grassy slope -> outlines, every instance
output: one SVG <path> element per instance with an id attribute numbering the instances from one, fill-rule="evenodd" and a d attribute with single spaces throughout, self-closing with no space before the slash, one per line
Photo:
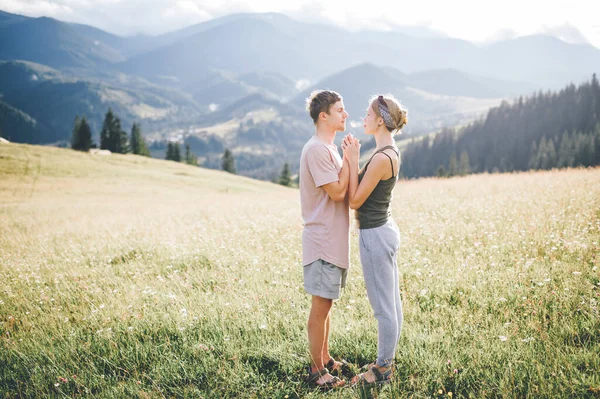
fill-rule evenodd
<path id="1" fill-rule="evenodd" d="M 298 191 L 214 171 L 129 155 L 93 156 L 62 149 L 9 144 L 0 146 L 0 281 L 0 391 L 3 397 L 249 397 L 317 397 L 301 383 L 300 372 L 307 361 L 305 328 L 309 299 L 303 291 L 300 258 L 301 224 Z M 394 383 L 382 392 L 383 397 L 476 397 L 593 397 L 600 386 L 599 316 L 597 307 L 600 279 L 600 169 L 504 175 L 481 175 L 442 180 L 428 179 L 400 183 L 395 195 L 393 212 L 403 234 L 399 260 L 405 318 Z M 336 302 L 332 324 L 332 353 L 361 364 L 376 357 L 376 326 L 365 294 L 353 232 L 350 277 L 341 301 Z M 326 397 L 356 397 L 356 389 L 346 389 Z"/>

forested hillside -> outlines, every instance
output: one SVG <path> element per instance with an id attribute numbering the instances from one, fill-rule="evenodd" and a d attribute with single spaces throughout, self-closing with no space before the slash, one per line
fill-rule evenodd
<path id="1" fill-rule="evenodd" d="M 407 177 L 466 174 L 472 172 L 504 172 L 582 166 L 600 165 L 600 86 L 595 73 L 591 80 L 578 86 L 571 84 L 558 92 L 538 93 L 526 98 L 521 97 L 512 104 L 505 102 L 489 111 L 486 117 L 458 130 L 445 129 L 433 138 L 427 137 L 412 143 L 404 150 L 402 172 Z"/>

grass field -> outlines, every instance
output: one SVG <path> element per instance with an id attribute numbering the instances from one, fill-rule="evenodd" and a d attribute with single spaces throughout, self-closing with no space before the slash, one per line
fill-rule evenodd
<path id="1" fill-rule="evenodd" d="M 300 197 L 297 190 L 186 165 L 128 155 L 95 156 L 55 148 L 0 143 L 0 397 L 189 398 L 255 397 L 260 398 L 353 398 L 363 393 L 351 387 L 323 395 L 303 385 L 301 373 L 308 363 L 306 325 L 310 299 L 302 289 Z M 393 215 L 403 235 L 398 259 L 405 317 L 393 384 L 372 395 L 382 398 L 546 398 L 600 397 L 600 169 L 591 169 L 401 181 L 395 193 Z M 361 365 L 376 357 L 376 324 L 367 300 L 353 231 L 348 286 L 334 308 L 331 343 L 333 355 Z"/>

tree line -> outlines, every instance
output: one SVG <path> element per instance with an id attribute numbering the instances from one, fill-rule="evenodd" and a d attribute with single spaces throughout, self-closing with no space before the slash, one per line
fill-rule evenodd
<path id="1" fill-rule="evenodd" d="M 404 149 L 402 156 L 402 173 L 404 177 L 411 178 L 427 176 L 450 176 L 486 172 L 505 172 L 600 165 L 600 85 L 595 73 L 590 81 L 576 87 L 573 83 L 558 92 L 539 92 L 527 98 L 519 97 L 513 104 L 503 101 L 500 106 L 490 109 L 486 116 L 461 129 L 446 128 L 434 136 L 415 139 Z"/>
<path id="2" fill-rule="evenodd" d="M 130 136 L 122 129 L 120 118 L 113 113 L 112 109 L 109 108 L 105 116 L 102 129 L 100 133 L 100 149 L 104 149 L 116 153 L 124 154 L 129 153 L 150 157 L 151 155 L 147 144 L 142 135 L 141 129 L 139 124 L 133 123 Z M 93 141 L 93 134 L 85 116 L 82 117 L 76 116 L 72 133 L 71 144 L 71 148 L 80 151 L 88 151 L 92 148 L 97 148 L 97 146 Z M 180 153 L 179 143 L 169 142 L 165 159 L 178 162 L 182 161 Z M 186 146 L 185 162 L 194 165 L 198 164 L 197 158 L 190 150 L 189 146 Z"/>
<path id="3" fill-rule="evenodd" d="M 191 150 L 189 144 L 185 144 L 185 157 L 182 157 L 180 147 L 180 142 L 175 142 L 169 141 L 166 152 L 165 159 L 168 160 L 178 162 L 184 162 L 191 165 L 199 166 L 197 157 Z"/>
<path id="4" fill-rule="evenodd" d="M 99 148 L 122 154 L 129 153 L 145 156 L 151 156 L 148 147 L 142 135 L 140 125 L 136 123 L 133 123 L 130 136 L 122 129 L 119 117 L 115 116 L 111 108 L 109 108 L 105 116 L 100 134 L 100 143 Z M 80 151 L 88 151 L 93 148 L 98 148 L 97 144 L 93 141 L 93 133 L 85 116 L 80 117 L 76 116 L 71 138 L 71 148 Z"/>
<path id="5" fill-rule="evenodd" d="M 225 171 L 234 174 L 236 173 L 235 160 L 232 151 L 226 148 L 223 154 L 221 161 L 221 168 Z M 284 186 L 291 187 L 293 183 L 289 166 L 288 162 L 285 162 L 280 173 L 278 177 L 272 180 L 273 182 Z"/>
<path id="6" fill-rule="evenodd" d="M 105 149 L 119 154 L 131 153 L 150 157 L 150 152 L 141 132 L 140 124 L 134 123 L 132 127 L 130 136 L 122 129 L 120 120 L 109 107 L 105 116 L 102 129 L 100 133 L 100 149 Z M 71 144 L 72 149 L 86 152 L 97 147 L 93 140 L 93 133 L 85 116 L 76 116 L 72 133 Z M 191 150 L 189 144 L 185 143 L 185 154 L 182 158 L 180 143 L 169 141 L 166 150 L 165 159 L 177 162 L 184 162 L 191 165 L 198 166 L 198 157 Z M 232 151 L 226 148 L 223 154 L 221 164 L 222 170 L 234 174 L 236 173 L 235 160 Z M 283 166 L 280 176 L 275 182 L 285 186 L 292 186 L 292 181 L 289 166 L 287 161 Z"/>

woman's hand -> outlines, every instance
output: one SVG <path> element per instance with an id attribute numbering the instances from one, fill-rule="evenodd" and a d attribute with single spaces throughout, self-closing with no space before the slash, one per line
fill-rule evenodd
<path id="1" fill-rule="evenodd" d="M 348 138 L 353 137 L 349 134 L 345 136 L 342 142 L 341 147 L 343 151 L 344 160 L 345 159 L 347 159 L 347 149 L 350 144 L 350 139 Z"/>
<path id="2" fill-rule="evenodd" d="M 358 139 L 349 134 L 344 139 L 342 144 L 342 148 L 344 152 L 344 157 L 350 162 L 356 164 L 358 163 L 360 152 L 360 147 L 361 145 Z"/>
<path id="3" fill-rule="evenodd" d="M 355 137 L 350 134 L 349 134 L 344 137 L 344 138 L 341 146 L 344 153 L 344 156 L 345 158 L 348 151 L 348 150 L 354 143 L 358 141 Z"/>

